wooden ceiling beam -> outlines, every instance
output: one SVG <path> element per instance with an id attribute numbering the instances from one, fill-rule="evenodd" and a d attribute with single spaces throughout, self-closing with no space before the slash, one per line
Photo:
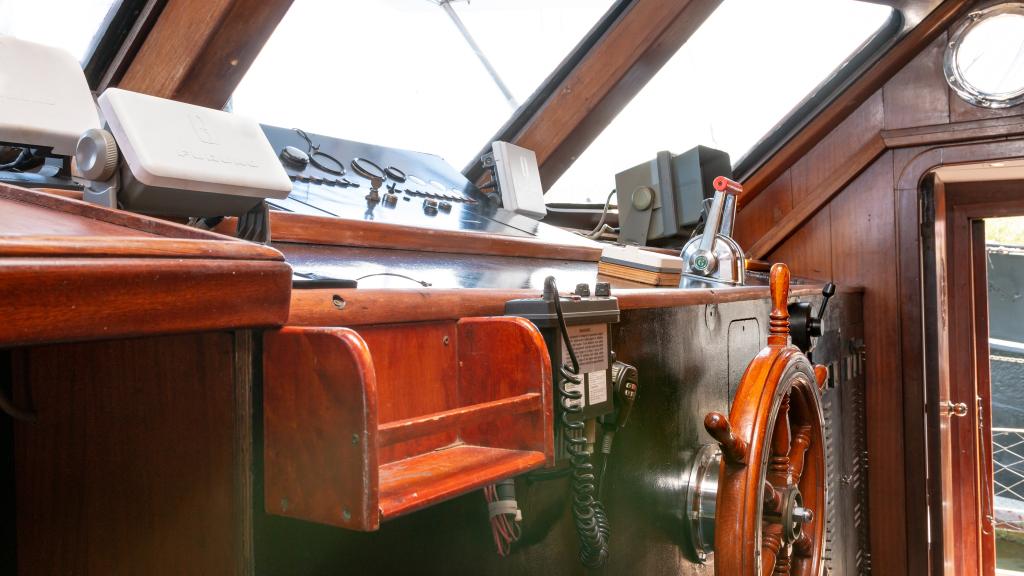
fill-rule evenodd
<path id="1" fill-rule="evenodd" d="M 218 109 L 224 106 L 267 40 L 292 4 L 292 0 L 170 0 L 164 9 L 119 83 L 117 87 Z"/>
<path id="2" fill-rule="evenodd" d="M 743 182 L 744 191 L 738 200 L 741 209 L 799 160 L 882 86 L 953 23 L 957 18 L 969 8 L 974 0 L 946 0 L 933 11 L 882 57 L 831 104 L 812 120 L 793 138 L 753 174 Z"/>
<path id="3" fill-rule="evenodd" d="M 608 124 L 678 50 L 719 4 L 722 0 L 635 0 L 555 91 L 540 110 L 524 127 L 514 139 L 515 143 L 536 152 L 544 189 L 553 184 Z"/>

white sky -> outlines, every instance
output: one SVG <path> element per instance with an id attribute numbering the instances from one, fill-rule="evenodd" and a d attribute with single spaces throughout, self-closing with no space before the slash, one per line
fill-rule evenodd
<path id="1" fill-rule="evenodd" d="M 257 118 L 261 122 L 354 140 L 439 154 L 460 170 L 474 157 L 512 113 L 512 109 L 442 8 L 429 0 L 296 0 L 234 94 L 233 111 Z M 453 7 L 521 104 L 608 9 L 612 0 L 475 0 L 470 3 L 454 2 Z"/>
<path id="2" fill-rule="evenodd" d="M 8 35 L 35 42 L 58 46 L 68 50 L 77 60 L 82 61 L 93 37 L 96 33 L 114 0 L 0 0 L 0 35 Z"/>

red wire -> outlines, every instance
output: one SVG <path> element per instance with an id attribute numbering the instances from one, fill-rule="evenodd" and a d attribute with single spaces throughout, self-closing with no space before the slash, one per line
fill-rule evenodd
<path id="1" fill-rule="evenodd" d="M 519 525 L 515 523 L 514 518 L 509 514 L 500 514 L 490 517 L 492 534 L 498 553 L 502 557 L 507 556 L 511 548 L 511 544 L 519 539 L 520 535 Z M 483 492 L 485 499 L 489 504 L 498 500 L 497 493 L 495 485 L 484 486 Z"/>

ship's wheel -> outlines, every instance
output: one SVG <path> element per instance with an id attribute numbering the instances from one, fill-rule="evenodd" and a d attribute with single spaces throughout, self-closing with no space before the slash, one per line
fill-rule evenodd
<path id="1" fill-rule="evenodd" d="M 715 573 L 720 576 L 766 576 L 770 575 L 821 576 L 823 569 L 822 556 L 825 542 L 826 498 L 825 452 L 820 387 L 827 374 L 824 366 L 812 366 L 804 354 L 790 342 L 787 305 L 790 275 L 785 264 L 775 264 L 771 270 L 771 310 L 768 343 L 749 365 L 740 382 L 728 417 L 717 412 L 708 413 L 703 424 L 718 444 L 705 446 L 694 463 L 686 505 L 691 524 L 690 533 L 698 560 L 705 561 L 713 550 Z"/>

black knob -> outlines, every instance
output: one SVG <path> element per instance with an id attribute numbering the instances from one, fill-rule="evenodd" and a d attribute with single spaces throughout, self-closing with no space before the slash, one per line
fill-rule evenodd
<path id="1" fill-rule="evenodd" d="M 829 282 L 822 289 L 823 300 L 816 317 L 812 317 L 808 320 L 808 324 L 807 328 L 810 336 L 815 337 L 820 337 L 822 333 L 822 321 L 829 299 L 836 293 L 836 287 L 833 283 Z"/>
<path id="2" fill-rule="evenodd" d="M 574 293 L 581 297 L 590 297 L 590 289 L 588 284 L 584 283 L 579 283 L 576 287 Z"/>
<path id="3" fill-rule="evenodd" d="M 595 287 L 595 296 L 600 297 L 611 297 L 611 292 L 610 283 L 606 282 L 598 282 Z"/>
<path id="4" fill-rule="evenodd" d="M 300 149 L 293 146 L 287 146 L 280 152 L 280 157 L 283 162 L 294 167 L 303 168 L 309 163 L 310 159 L 308 154 Z"/>

